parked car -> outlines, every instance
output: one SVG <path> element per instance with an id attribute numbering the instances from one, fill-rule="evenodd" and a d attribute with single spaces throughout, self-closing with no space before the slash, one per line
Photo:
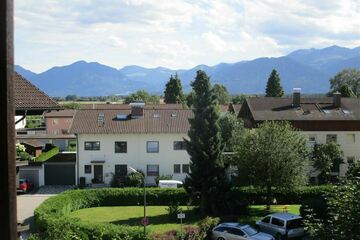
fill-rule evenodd
<path id="1" fill-rule="evenodd" d="M 302 218 L 301 216 L 289 213 L 276 213 L 268 215 L 261 220 L 256 222 L 256 224 L 259 230 L 268 233 L 272 235 L 277 239 L 301 238 L 305 235 Z"/>
<path id="2" fill-rule="evenodd" d="M 29 181 L 26 179 L 19 179 L 19 184 L 17 190 L 19 192 L 27 193 L 28 192 L 32 190 L 33 188 L 33 184 Z"/>
<path id="3" fill-rule="evenodd" d="M 258 231 L 249 225 L 248 224 L 232 223 L 224 223 L 217 225 L 212 231 L 212 239 L 215 240 L 246 240 L 244 239 L 251 240 L 274 240 L 274 236 L 264 233 Z"/>
<path id="4" fill-rule="evenodd" d="M 183 182 L 176 180 L 159 180 L 159 182 L 158 186 L 161 188 L 178 188 L 178 187 L 183 185 Z"/>

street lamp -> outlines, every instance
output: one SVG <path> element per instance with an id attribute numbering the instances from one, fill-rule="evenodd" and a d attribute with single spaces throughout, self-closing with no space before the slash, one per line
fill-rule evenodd
<path id="1" fill-rule="evenodd" d="M 140 174 L 143 178 L 143 186 L 144 202 L 143 204 L 144 208 L 144 215 L 142 223 L 144 227 L 144 236 L 146 236 L 146 225 L 148 224 L 146 216 L 146 188 L 145 179 L 145 175 L 141 173 L 135 169 L 131 167 L 128 167 L 128 171 L 130 171 L 132 173 L 136 173 Z"/>

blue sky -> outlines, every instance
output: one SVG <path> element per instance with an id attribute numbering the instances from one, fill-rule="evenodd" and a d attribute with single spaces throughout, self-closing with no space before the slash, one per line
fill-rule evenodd
<path id="1" fill-rule="evenodd" d="M 199 64 L 214 65 L 221 62 L 234 62 L 266 56 L 271 57 L 281 56 L 299 48 L 321 48 L 336 44 L 350 48 L 360 46 L 360 1 L 356 0 L 217 0 L 76 0 L 16 0 L 15 5 L 15 63 L 36 72 L 40 72 L 54 66 L 66 65 L 78 60 L 95 61 L 117 68 L 129 65 L 139 65 L 147 67 L 161 66 L 175 69 L 192 67 Z"/>

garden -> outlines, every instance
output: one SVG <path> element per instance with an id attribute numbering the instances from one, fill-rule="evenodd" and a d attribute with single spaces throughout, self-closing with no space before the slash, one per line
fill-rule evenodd
<path id="1" fill-rule="evenodd" d="M 143 193 L 141 188 L 101 188 L 103 189 L 71 190 L 48 199 L 35 211 L 35 221 L 40 233 L 38 238 L 45 239 L 177 239 L 180 229 L 180 225 L 175 213 L 181 208 L 186 216 L 183 227 L 185 234 L 185 239 L 203 239 L 216 224 L 221 221 L 235 221 L 252 224 L 267 214 L 265 205 L 266 197 L 263 191 L 249 188 L 235 188 L 230 190 L 231 197 L 246 204 L 242 213 L 230 214 L 216 217 L 208 217 L 200 214 L 197 209 L 189 205 L 189 199 L 184 189 L 170 189 L 148 188 L 147 193 L 147 214 L 150 223 L 147 227 L 147 236 L 143 236 L 143 228 L 140 223 L 143 216 Z M 325 192 L 331 191 L 331 186 L 322 186 L 320 187 L 306 187 L 290 191 L 274 191 L 274 197 L 276 197 L 279 204 L 271 208 L 272 212 L 288 211 L 299 215 L 300 203 L 309 198 L 317 198 Z M 173 209 L 176 202 L 175 211 L 169 211 L 169 207 Z"/>

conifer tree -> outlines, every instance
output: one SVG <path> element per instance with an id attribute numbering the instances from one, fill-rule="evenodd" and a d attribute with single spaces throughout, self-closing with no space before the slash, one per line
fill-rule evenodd
<path id="1" fill-rule="evenodd" d="M 194 93 L 193 100 L 193 109 L 194 117 L 189 120 L 191 126 L 188 135 L 190 140 L 186 140 L 187 144 L 187 151 L 190 156 L 190 172 L 185 181 L 185 188 L 189 195 L 193 198 L 194 202 L 199 202 L 200 209 L 202 213 L 216 214 L 225 206 L 224 197 L 227 190 L 225 174 L 225 170 L 222 153 L 223 147 L 221 136 L 221 130 L 218 121 L 220 116 L 219 109 L 217 105 L 217 100 L 210 83 L 210 79 L 204 71 L 198 70 L 195 80 L 191 84 Z"/>
<path id="2" fill-rule="evenodd" d="M 166 84 L 165 90 L 164 93 L 164 98 L 165 103 L 169 104 L 172 103 L 182 103 L 184 100 L 184 95 L 182 89 L 181 81 L 179 78 L 177 73 L 176 72 L 175 76 L 171 75 L 169 80 Z"/>
<path id="3" fill-rule="evenodd" d="M 280 82 L 280 78 L 279 75 L 275 69 L 273 69 L 268 79 L 266 89 L 266 97 L 282 97 L 284 94 L 284 92 Z"/>

